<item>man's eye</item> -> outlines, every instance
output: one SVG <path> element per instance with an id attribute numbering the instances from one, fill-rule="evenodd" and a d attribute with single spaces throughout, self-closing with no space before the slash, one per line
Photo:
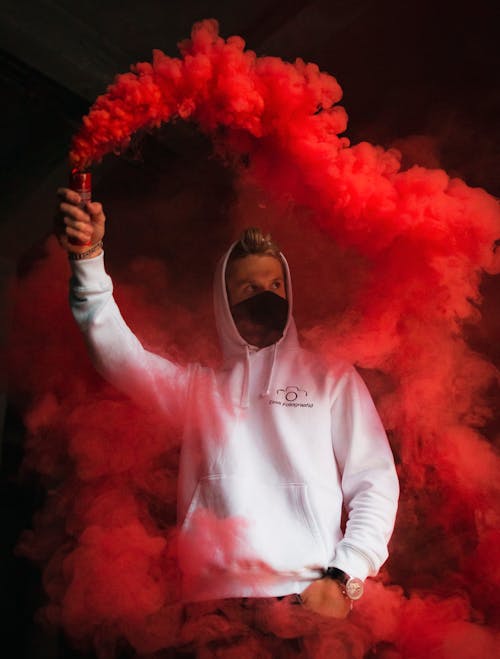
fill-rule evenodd
<path id="1" fill-rule="evenodd" d="M 281 287 L 281 283 L 280 281 L 276 281 L 272 283 L 272 288 L 276 289 L 280 289 Z"/>

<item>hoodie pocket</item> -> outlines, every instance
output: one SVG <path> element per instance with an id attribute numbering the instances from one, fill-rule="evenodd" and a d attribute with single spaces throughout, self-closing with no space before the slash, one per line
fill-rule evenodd
<path id="1" fill-rule="evenodd" d="M 316 570 L 326 565 L 326 550 L 308 498 L 307 484 L 300 483 L 270 484 L 236 477 L 210 476 L 203 479 L 198 483 L 181 530 L 181 550 L 190 562 L 194 561 L 224 571 L 254 570 L 295 574 L 312 569 Z"/>

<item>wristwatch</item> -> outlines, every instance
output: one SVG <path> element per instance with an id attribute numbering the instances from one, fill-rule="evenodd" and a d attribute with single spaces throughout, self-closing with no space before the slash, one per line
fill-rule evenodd
<path id="1" fill-rule="evenodd" d="M 351 600 L 357 600 L 362 597 L 364 590 L 364 585 L 361 579 L 347 575 L 344 571 L 334 567 L 329 567 L 323 572 L 323 576 L 334 580 L 340 583 L 343 588 L 344 594 L 346 596 Z"/>

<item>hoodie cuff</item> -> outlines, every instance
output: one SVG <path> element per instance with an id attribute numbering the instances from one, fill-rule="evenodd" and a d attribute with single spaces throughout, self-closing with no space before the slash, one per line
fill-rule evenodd
<path id="1" fill-rule="evenodd" d="M 350 577 L 355 577 L 363 581 L 369 576 L 375 576 L 376 572 L 372 564 L 368 559 L 364 557 L 362 553 L 351 547 L 339 544 L 336 549 L 334 559 L 329 567 L 335 567 L 345 572 Z"/>
<path id="2" fill-rule="evenodd" d="M 96 289 L 105 290 L 109 288 L 110 279 L 104 268 L 104 253 L 102 252 L 93 258 L 78 260 L 69 260 L 72 275 L 71 280 L 71 284 L 73 288 L 84 289 Z"/>

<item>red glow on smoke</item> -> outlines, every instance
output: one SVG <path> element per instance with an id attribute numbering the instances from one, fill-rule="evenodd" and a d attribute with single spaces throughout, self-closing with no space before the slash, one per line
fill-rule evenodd
<path id="1" fill-rule="evenodd" d="M 210 20 L 194 25 L 191 39 L 179 43 L 182 59 L 171 58 L 158 50 L 154 50 L 152 63 L 142 62 L 133 66 L 130 73 L 119 75 L 106 93 L 98 98 L 88 116 L 84 118 L 82 130 L 75 136 L 71 153 L 72 165 L 84 169 L 111 151 L 125 147 L 136 130 L 155 127 L 174 118 L 194 120 L 201 130 L 211 134 L 219 127 L 225 127 L 245 144 L 251 144 L 251 137 L 279 139 L 295 128 L 300 131 L 305 119 L 311 124 L 311 137 L 320 138 L 329 135 L 328 150 L 333 142 L 340 146 L 347 143 L 346 139 L 339 139 L 335 134 L 345 130 L 347 118 L 342 108 L 331 108 L 341 97 L 341 89 L 334 78 L 319 71 L 316 65 L 297 60 L 293 65 L 276 58 L 257 58 L 253 52 L 244 50 L 245 43 L 239 36 L 224 41 L 219 35 L 216 21 Z M 329 111 L 319 119 L 313 116 L 320 106 Z"/>
<path id="2" fill-rule="evenodd" d="M 380 580 L 368 584 L 368 592 L 347 622 L 323 621 L 288 603 L 264 603 L 252 617 L 233 602 L 196 604 L 187 620 L 181 621 L 175 558 L 175 484 L 178 438 L 160 417 L 143 412 L 99 380 L 92 370 L 66 305 L 63 254 L 49 241 L 47 258 L 19 282 L 18 335 L 12 345 L 13 386 L 27 407 L 26 424 L 29 432 L 26 465 L 41 473 L 52 493 L 23 542 L 23 551 L 42 563 L 48 599 L 45 616 L 63 627 L 75 642 L 93 644 L 103 658 L 117 640 L 125 638 L 141 656 L 169 647 L 206 648 L 203 656 L 270 657 L 285 647 L 296 657 L 298 637 L 312 657 L 361 657 L 375 646 L 380 657 L 464 659 L 494 656 L 498 647 L 498 588 L 500 584 L 500 556 L 498 550 L 498 456 L 480 430 L 493 415 L 485 393 L 499 375 L 493 364 L 470 349 L 463 336 L 463 322 L 477 322 L 481 272 L 497 273 L 493 244 L 500 235 L 500 212 L 495 198 L 439 171 L 416 167 L 400 172 L 399 153 L 364 143 L 351 146 L 341 134 L 348 124 L 337 81 L 312 64 L 256 57 L 239 37 L 219 38 L 215 20 L 195 25 L 191 40 L 180 43 L 180 60 L 155 51 L 152 63 L 138 63 L 97 100 L 72 145 L 71 164 L 82 168 L 127 145 L 133 132 L 179 118 L 192 121 L 238 169 L 241 191 L 257 186 L 276 210 L 274 232 L 297 263 L 294 280 L 298 300 L 308 297 L 308 263 L 335 255 L 340 265 L 326 276 L 320 306 L 311 304 L 302 324 L 304 340 L 328 359 L 338 354 L 371 371 L 378 407 L 397 453 L 403 492 L 390 561 Z M 140 284 L 121 288 L 121 307 L 125 318 L 134 317 L 152 345 L 165 346 L 191 361 L 193 352 L 172 344 L 168 327 L 184 327 L 186 336 L 202 335 L 196 353 L 212 359 L 205 334 L 183 307 L 147 296 L 148 285 L 157 286 L 159 265 L 142 262 Z M 290 200 L 305 212 L 312 240 L 306 241 L 284 222 L 279 209 Z M 224 655 L 209 654 L 208 641 L 226 642 Z M 337 296 L 349 289 L 348 305 L 339 310 Z M 237 528 L 228 528 L 228 543 L 237 542 Z M 213 520 L 205 520 L 208 537 Z"/>

